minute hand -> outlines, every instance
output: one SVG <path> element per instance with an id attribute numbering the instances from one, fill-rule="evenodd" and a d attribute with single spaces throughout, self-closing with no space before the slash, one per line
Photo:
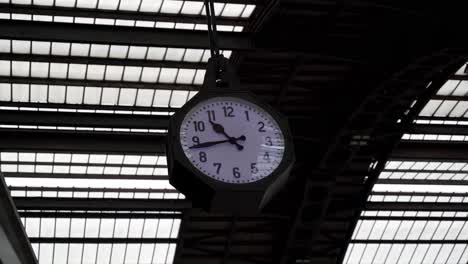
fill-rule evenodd
<path id="1" fill-rule="evenodd" d="M 188 148 L 190 149 L 203 148 L 208 147 L 219 144 L 230 142 L 231 139 L 227 140 L 214 141 L 206 142 L 191 146 L 191 147 Z M 237 138 L 234 138 L 235 141 L 240 140 L 245 140 L 245 136 L 241 136 Z"/>
<path id="2" fill-rule="evenodd" d="M 191 146 L 192 147 L 188 147 L 191 149 L 202 148 L 208 147 L 219 144 L 229 142 L 229 140 L 219 140 L 221 141 L 216 141 L 206 142 Z"/>

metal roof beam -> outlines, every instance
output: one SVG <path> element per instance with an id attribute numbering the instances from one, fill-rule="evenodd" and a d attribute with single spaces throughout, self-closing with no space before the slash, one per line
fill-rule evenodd
<path id="1" fill-rule="evenodd" d="M 14 197 L 13 199 L 16 205 L 19 210 L 114 210 L 118 211 L 120 210 L 143 211 L 158 211 L 162 210 L 167 211 L 179 211 L 191 207 L 191 202 L 183 199 L 110 199 L 88 198 L 44 198 L 40 197 L 36 198 L 32 197 Z"/>
<path id="2" fill-rule="evenodd" d="M 166 141 L 165 136 L 153 135 L 135 135 L 121 134 L 114 132 L 110 133 L 90 132 L 78 132 L 74 131 L 66 132 L 31 131 L 11 130 L 5 131 L 0 131 L 0 151 L 28 151 L 45 152 L 50 151 L 54 152 L 79 153 L 105 153 L 110 154 L 114 153 L 137 154 L 157 154 L 164 153 Z"/>
<path id="3" fill-rule="evenodd" d="M 456 135 L 468 135 L 468 126 L 464 125 L 438 125 L 432 124 L 428 125 L 424 124 L 415 124 L 408 132 L 408 133 L 417 134 L 435 134 Z"/>
<path id="4" fill-rule="evenodd" d="M 187 90 L 191 91 L 194 90 L 198 90 L 202 86 L 197 85 L 177 84 L 158 83 L 140 82 L 116 81 L 106 81 L 70 79 L 37 78 L 31 77 L 4 77 L 0 77 L 0 83 L 8 83 L 31 84 L 54 85 L 77 86 L 109 87 L 120 88 L 133 88 L 150 89 L 173 90 Z"/>
<path id="5" fill-rule="evenodd" d="M 75 243 L 84 244 L 99 244 L 104 243 L 108 244 L 112 243 L 121 244 L 130 244 L 135 243 L 139 244 L 146 243 L 176 243 L 178 239 L 174 238 L 91 238 L 87 237 L 83 238 L 73 238 L 67 237 L 63 238 L 57 237 L 29 237 L 30 243 L 42 243 L 65 244 Z"/>
<path id="6" fill-rule="evenodd" d="M 424 179 L 426 180 L 418 179 L 379 179 L 376 184 L 396 184 L 417 185 L 467 185 L 468 187 L 468 181 L 466 180 L 436 180 Z M 413 193 L 412 195 L 417 195 L 417 193 Z M 439 171 L 438 173 L 445 173 L 440 171 Z M 452 172 L 446 172 L 449 173 L 454 173 Z M 427 193 L 423 195 L 428 195 Z"/>
<path id="7" fill-rule="evenodd" d="M 18 212 L 21 217 L 40 218 L 90 218 L 113 219 L 131 218 L 134 219 L 153 219 L 157 218 L 162 219 L 181 219 L 181 214 L 155 212 L 136 213 L 134 212 L 128 213 L 104 212 L 67 212 L 46 211 L 48 212 L 24 211 Z"/>
<path id="8" fill-rule="evenodd" d="M 413 160 L 436 161 L 441 161 L 445 160 L 450 161 L 468 161 L 468 142 L 463 142 L 433 141 L 402 141 L 394 151 L 391 156 L 392 159 L 405 160 Z"/>
<path id="9" fill-rule="evenodd" d="M 468 240 L 463 240 L 437 239 L 423 240 L 425 239 L 409 240 L 387 239 L 388 240 L 381 239 L 371 240 L 359 239 L 361 240 L 355 239 L 350 241 L 352 242 L 350 243 L 359 244 L 468 244 Z"/>
<path id="10" fill-rule="evenodd" d="M 5 178 L 13 177 L 16 178 L 47 178 L 70 179 L 103 179 L 110 180 L 108 179 L 121 180 L 125 179 L 130 180 L 168 180 L 168 175 L 137 175 L 131 174 L 133 175 L 113 174 L 83 174 L 61 173 L 33 173 L 17 172 L 19 173 L 13 172 L 4 172 L 3 174 Z"/>
<path id="11" fill-rule="evenodd" d="M 468 211 L 468 203 L 458 203 L 440 202 L 436 203 L 422 202 L 367 202 L 365 206 L 365 210 L 370 211 L 390 211 L 394 210 L 399 211 Z"/>
<path id="12" fill-rule="evenodd" d="M 178 22 L 183 23 L 206 24 L 206 17 L 202 15 L 169 14 L 164 13 L 144 12 L 140 12 L 117 10 L 92 9 L 88 8 L 75 8 L 55 6 L 26 5 L 4 4 L 0 4 L 0 13 L 13 13 L 37 15 L 60 16 L 98 18 L 116 19 L 127 20 L 137 20 L 161 22 Z M 217 17 L 217 23 L 223 25 L 246 26 L 248 21 L 246 18 L 224 17 Z M 251 1 L 240 1 L 243 2 L 253 2 Z M 228 1 L 224 0 L 224 2 L 232 2 Z"/>
<path id="13" fill-rule="evenodd" d="M 100 128 L 124 128 L 147 129 L 167 129 L 169 117 L 167 116 L 153 115 L 137 115 L 115 114 L 85 113 L 59 112 L 20 111 L 8 110 L 0 110 L 0 124 L 28 125 L 43 126 L 74 126 Z"/>
<path id="14" fill-rule="evenodd" d="M 0 53 L 0 60 L 22 61 L 43 62 L 65 63 L 84 64 L 110 65 L 125 66 L 157 67 L 179 68 L 194 69 L 206 69 L 206 63 L 202 62 L 169 61 L 162 61 L 138 59 L 124 59 L 106 58 L 74 56 L 60 56 L 46 55 L 28 54 L 6 53 Z"/>
<path id="15" fill-rule="evenodd" d="M 209 40 L 206 32 L 202 31 L 175 30 L 163 29 L 111 26 L 91 25 L 81 24 L 59 23 L 1 20 L 0 23 L 0 38 L 47 41 L 78 42 L 88 43 L 91 41 L 95 43 L 126 45 L 160 46 L 167 47 L 198 48 L 209 48 Z M 254 48 L 247 33 L 218 32 L 218 38 L 219 48 L 231 50 L 249 50 Z"/>
<path id="16" fill-rule="evenodd" d="M 14 102 L 0 102 L 0 106 L 12 107 L 29 108 L 59 109 L 87 110 L 110 111 L 146 111 L 165 112 L 169 112 L 174 111 L 178 108 L 164 107 L 149 107 L 131 106 L 109 105 L 101 105 L 83 104 L 79 104 L 41 103 L 36 103 Z"/>

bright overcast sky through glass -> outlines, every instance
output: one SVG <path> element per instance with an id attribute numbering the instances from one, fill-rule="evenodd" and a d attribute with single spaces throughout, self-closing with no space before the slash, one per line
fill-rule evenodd
<path id="1" fill-rule="evenodd" d="M 89 41 L 46 39 L 0 39 L 0 111 L 22 112 L 30 114 L 67 113 L 79 113 L 85 115 L 107 115 L 161 116 L 166 119 L 198 92 L 204 80 L 206 64 L 210 56 L 209 49 L 193 48 L 189 45 L 175 46 L 157 46 L 133 45 L 130 39 L 127 45 Z M 115 151 L 100 151 L 66 150 L 54 151 L 30 148 L 32 149 L 16 149 L 0 152 L 0 169 L 15 199 L 44 199 L 45 206 L 51 201 L 64 201 L 68 199 L 93 206 L 100 201 L 184 202 L 185 198 L 169 184 L 166 157 L 164 153 L 138 153 L 132 154 Z M 168 264 L 173 262 L 182 216 L 180 209 L 168 208 L 164 210 L 153 209 L 148 211 L 122 209 L 86 211 L 75 208 L 19 209 L 19 213 L 40 264 L 92 264 L 96 263 L 117 264 Z M 1 9 L 0 20 L 21 23 L 39 23 L 54 26 L 70 26 L 128 30 L 181 31 L 207 31 L 204 1 L 150 0 L 0 0 L 0 5 L 8 4 L 12 11 Z M 71 122 L 67 125 L 14 124 L 0 123 L 0 131 L 10 130 L 40 133 L 52 132 L 70 135 L 88 133 L 163 137 L 167 131 L 166 126 L 150 127 L 111 126 Z M 254 4 L 224 1 L 215 3 L 219 31 L 239 34 L 245 30 L 256 8 Z M 232 50 L 221 50 L 224 57 L 231 58 Z"/>

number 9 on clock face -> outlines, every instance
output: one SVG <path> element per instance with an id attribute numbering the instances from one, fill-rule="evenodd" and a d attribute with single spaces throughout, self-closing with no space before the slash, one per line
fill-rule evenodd
<path id="1" fill-rule="evenodd" d="M 216 180 L 228 183 L 236 183 L 240 184 L 256 182 L 267 177 L 272 174 L 282 161 L 285 147 L 283 133 L 274 118 L 266 111 L 259 106 L 241 98 L 233 97 L 213 97 L 198 104 L 190 110 L 183 120 L 180 127 L 180 142 L 185 155 L 191 164 L 202 173 Z"/>

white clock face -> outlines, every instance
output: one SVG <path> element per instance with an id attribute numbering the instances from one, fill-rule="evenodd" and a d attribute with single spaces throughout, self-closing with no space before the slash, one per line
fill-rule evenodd
<path id="1" fill-rule="evenodd" d="M 212 178 L 223 182 L 239 184 L 255 182 L 269 176 L 279 165 L 283 158 L 284 150 L 284 137 L 280 128 L 271 115 L 260 107 L 246 100 L 233 97 L 215 97 L 202 102 L 195 106 L 186 116 L 181 124 L 180 133 L 181 145 L 186 156 L 193 165 L 204 174 Z"/>

